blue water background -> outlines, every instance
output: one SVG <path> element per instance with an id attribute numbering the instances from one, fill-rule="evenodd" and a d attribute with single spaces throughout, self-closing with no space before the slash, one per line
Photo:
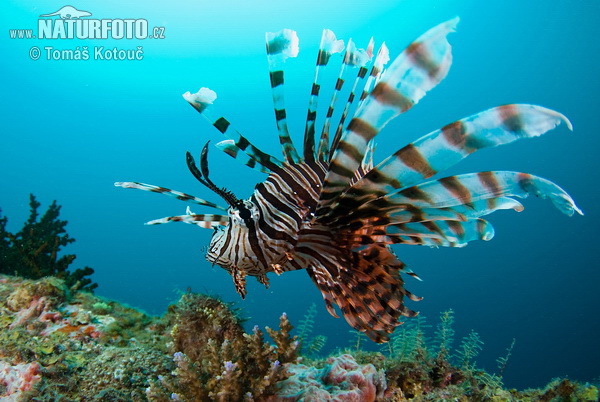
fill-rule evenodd
<path id="1" fill-rule="evenodd" d="M 497 359 L 515 337 L 517 341 L 504 380 L 511 387 L 539 386 L 558 375 L 588 381 L 600 376 L 598 348 L 600 259 L 597 245 L 599 182 L 600 119 L 599 115 L 600 3 L 596 1 L 421 1 L 263 1 L 97 2 L 82 0 L 70 5 L 92 12 L 95 18 L 146 18 L 152 26 L 166 27 L 164 40 L 9 40 L 8 29 L 36 27 L 38 15 L 56 11 L 65 3 L 5 0 L 0 15 L 0 94 L 0 208 L 10 218 L 9 229 L 18 230 L 28 214 L 28 193 L 34 193 L 45 207 L 55 198 L 62 207 L 61 216 L 69 221 L 68 232 L 78 241 L 65 250 L 78 255 L 73 267 L 93 266 L 99 293 L 159 315 L 188 288 L 238 302 L 250 325 L 275 326 L 282 311 L 297 323 L 313 302 L 319 307 L 315 332 L 328 336 L 327 350 L 348 345 L 350 327 L 341 319 L 331 318 L 323 307 L 321 296 L 304 271 L 272 276 L 268 291 L 249 277 L 248 298 L 241 303 L 226 272 L 205 262 L 201 251 L 213 232 L 182 224 L 143 226 L 146 220 L 185 213 L 186 204 L 158 195 L 113 187 L 113 182 L 134 180 L 173 188 L 215 201 L 221 201 L 195 181 L 184 164 L 185 150 L 198 154 L 205 141 L 223 139 L 180 96 L 206 85 L 218 93 L 217 109 L 262 149 L 279 156 L 264 47 L 264 32 L 290 28 L 299 31 L 301 55 L 287 62 L 286 84 L 289 124 L 299 145 L 321 29 L 332 28 L 340 38 L 352 38 L 362 48 L 373 34 L 378 44 L 385 40 L 393 56 L 430 27 L 456 16 L 462 17 L 457 32 L 449 36 L 455 58 L 448 77 L 415 107 L 389 125 L 378 138 L 377 161 L 411 140 L 460 118 L 504 103 L 533 103 L 559 110 L 573 122 L 574 134 L 562 126 L 542 137 L 479 152 L 449 170 L 449 174 L 489 170 L 521 170 L 553 180 L 568 191 L 587 215 L 567 218 L 546 201 L 527 198 L 525 212 L 502 211 L 489 216 L 497 235 L 491 242 L 475 242 L 463 249 L 396 247 L 397 254 L 425 280 L 407 279 L 407 288 L 425 299 L 409 306 L 422 312 L 433 325 L 441 312 L 451 308 L 456 312 L 456 332 L 459 339 L 474 328 L 486 343 L 477 364 L 494 372 Z M 80 46 L 133 49 L 143 45 L 144 59 L 139 61 L 31 61 L 28 50 L 33 46 L 71 49 Z M 243 166 L 212 147 L 210 158 L 213 181 L 246 198 L 264 176 Z M 209 208 L 191 206 L 194 212 L 211 212 Z"/>

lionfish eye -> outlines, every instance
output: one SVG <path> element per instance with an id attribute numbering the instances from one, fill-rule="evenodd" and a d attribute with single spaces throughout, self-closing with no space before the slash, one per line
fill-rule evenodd
<path id="1" fill-rule="evenodd" d="M 208 160 L 208 146 L 210 142 L 209 140 L 203 147 L 200 158 L 200 170 L 197 166 L 193 157 L 190 152 L 186 152 L 186 162 L 189 169 L 193 176 L 200 182 L 212 191 L 214 192 L 226 201 L 229 206 L 236 209 L 241 203 L 233 193 L 225 188 L 220 188 L 215 185 L 209 177 Z"/>
<path id="2" fill-rule="evenodd" d="M 251 213 L 249 209 L 247 208 L 242 204 L 241 203 L 238 207 L 238 210 L 241 218 L 245 221 L 249 220 L 251 217 Z"/>

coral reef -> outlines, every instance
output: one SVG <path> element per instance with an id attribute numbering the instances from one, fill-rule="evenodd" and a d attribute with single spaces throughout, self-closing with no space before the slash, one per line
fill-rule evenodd
<path id="1" fill-rule="evenodd" d="M 102 400 L 101 396 L 113 400 L 144 400 L 149 377 L 168 374 L 172 368 L 172 361 L 165 355 L 163 329 L 157 319 L 111 301 L 103 300 L 87 292 L 71 291 L 62 279 L 51 277 L 36 280 L 0 275 L 0 379 L 0 399 L 15 400 Z M 110 308 L 111 315 L 92 307 L 100 303 Z"/>
<path id="2" fill-rule="evenodd" d="M 483 342 L 474 330 L 464 337 L 455 349 L 455 332 L 452 326 L 454 319 L 454 312 L 450 310 L 441 314 L 439 323 L 431 336 L 431 327 L 422 316 L 409 320 L 397 330 L 388 344 L 383 347 L 381 352 L 370 352 L 360 349 L 366 339 L 363 334 L 356 332 L 351 348 L 347 349 L 360 365 L 372 364 L 376 370 L 384 371 L 387 385 L 384 396 L 376 400 L 389 401 L 473 400 L 510 401 L 597 401 L 598 391 L 594 385 L 576 383 L 566 379 L 554 381 L 543 389 L 520 391 L 504 389 L 501 377 L 507 367 L 515 341 L 507 348 L 506 355 L 497 359 L 498 374 L 489 373 L 477 367 L 475 360 L 483 346 Z M 313 361 L 316 366 L 323 362 Z"/>
<path id="3" fill-rule="evenodd" d="M 527 390 L 522 392 L 510 391 L 518 400 L 529 400 L 552 401 L 556 400 L 563 401 L 598 401 L 600 396 L 597 388 L 593 386 L 584 385 L 565 379 L 555 379 L 543 389 L 539 390 Z"/>
<path id="4" fill-rule="evenodd" d="M 64 280 L 67 286 L 89 291 L 93 291 L 97 286 L 89 277 L 95 271 L 89 267 L 79 268 L 73 271 L 68 269 L 77 256 L 73 254 L 59 255 L 62 248 L 76 241 L 67 234 L 65 228 L 68 222 L 58 219 L 61 207 L 54 201 L 43 215 L 39 218 L 38 208 L 42 205 L 36 200 L 35 196 L 30 194 L 30 215 L 21 230 L 13 234 L 6 230 L 8 219 L 0 215 L 0 274 L 18 275 L 26 278 L 37 279 L 48 276 L 54 276 Z"/>
<path id="5" fill-rule="evenodd" d="M 237 311 L 230 305 L 212 297 L 187 293 L 162 317 L 152 317 L 132 308 L 69 287 L 62 279 L 47 277 L 36 280 L 0 275 L 0 400 L 15 401 L 101 401 L 298 401 L 335 400 L 339 401 L 472 400 L 533 401 L 597 401 L 598 388 L 564 379 L 555 380 L 543 389 L 519 391 L 503 389 L 501 375 L 508 365 L 512 347 L 498 360 L 499 374 L 490 374 L 476 367 L 475 359 L 483 343 L 473 331 L 454 347 L 453 312 L 443 313 L 433 337 L 428 334 L 430 327 L 423 317 L 406 322 L 382 352 L 366 352 L 361 349 L 365 336 L 358 333 L 352 349 L 323 359 L 311 353 L 306 357 L 300 357 L 300 343 L 286 314 L 281 315 L 278 330 L 265 328 L 272 341 L 266 341 L 262 330 L 255 326 L 250 334 L 245 332 Z M 299 332 L 306 337 L 312 334 L 304 326 Z M 304 321 L 312 326 L 313 317 L 307 316 Z"/>

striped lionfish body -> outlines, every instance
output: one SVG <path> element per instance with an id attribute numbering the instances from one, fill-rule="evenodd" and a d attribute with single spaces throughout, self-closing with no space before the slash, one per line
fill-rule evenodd
<path id="1" fill-rule="evenodd" d="M 394 244 L 441 246 L 463 246 L 475 239 L 490 240 L 494 233 L 492 226 L 481 217 L 501 209 L 523 210 L 522 205 L 512 197 L 525 197 L 531 194 L 548 199 L 565 214 L 581 213 L 568 194 L 550 181 L 529 174 L 506 171 L 483 172 L 426 180 L 480 149 L 509 143 L 519 139 L 539 136 L 563 122 L 571 129 L 569 121 L 561 114 L 539 106 L 515 104 L 496 107 L 452 123 L 405 146 L 375 166 L 373 162 L 373 139 L 390 120 L 408 110 L 445 77 L 451 64 L 451 48 L 446 36 L 457 26 L 458 18 L 433 28 L 417 39 L 386 68 L 389 57 L 384 43 L 374 56 L 372 39 L 366 49 L 357 49 L 351 40 L 345 45 L 326 29 L 321 41 L 305 127 L 303 153 L 299 154 L 292 141 L 286 121 L 283 61 L 298 54 L 298 41 L 295 31 L 287 30 L 267 34 L 267 49 L 277 126 L 284 157 L 280 160 L 258 149 L 225 119 L 211 112 L 216 93 L 204 87 L 196 94 L 185 93 L 184 98 L 226 137 L 217 147 L 244 164 L 268 174 L 267 179 L 258 185 L 250 198 L 241 200 L 228 190 L 216 186 L 209 178 L 207 143 L 203 148 L 198 165 L 188 151 L 187 166 L 198 181 L 219 195 L 229 206 L 225 208 L 188 194 L 136 182 L 115 183 L 119 186 L 156 192 L 227 212 L 220 214 L 195 214 L 188 209 L 186 214 L 154 220 L 150 224 L 180 221 L 215 230 L 206 257 L 212 263 L 221 266 L 231 274 L 238 293 L 245 298 L 245 277 L 249 274 L 268 286 L 266 273 L 305 269 L 322 294 L 328 311 L 337 318 L 334 305 L 338 306 L 348 323 L 377 342 L 387 341 L 402 316 L 414 317 L 415 313 L 404 305 L 404 298 L 420 300 L 405 289 L 401 273 L 416 276 L 399 260 L 390 247 Z M 321 77 L 319 73 L 337 54 L 342 56 L 340 71 L 322 126 L 316 126 Z M 332 126 L 335 105 L 349 74 L 351 86 L 343 111 L 335 114 L 337 124 Z"/>

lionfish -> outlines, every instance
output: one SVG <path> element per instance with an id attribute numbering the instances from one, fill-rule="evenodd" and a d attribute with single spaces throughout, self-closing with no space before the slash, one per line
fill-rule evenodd
<path id="1" fill-rule="evenodd" d="M 187 209 L 186 214 L 154 220 L 146 224 L 159 224 L 177 221 L 215 229 L 206 254 L 208 261 L 223 268 L 232 276 L 237 292 L 245 298 L 245 277 L 251 275 L 268 287 L 267 273 L 304 269 L 321 292 L 328 312 L 337 318 L 334 304 L 338 306 L 347 322 L 376 342 L 385 342 L 400 323 L 400 316 L 411 317 L 417 314 L 404 305 L 404 297 L 417 302 L 420 298 L 405 289 L 401 272 L 419 278 L 401 262 L 390 246 L 395 244 L 460 247 L 475 239 L 490 240 L 494 234 L 493 226 L 481 217 L 498 210 L 509 209 L 520 211 L 524 208 L 514 197 L 524 198 L 531 194 L 548 199 L 564 214 L 582 213 L 568 194 L 554 183 L 531 174 L 508 171 L 493 171 L 465 174 L 424 181 L 478 150 L 541 135 L 563 122 L 572 130 L 569 120 L 559 112 L 528 104 L 512 104 L 496 107 L 451 123 L 406 145 L 375 166 L 373 162 L 374 138 L 389 121 L 408 110 L 447 75 L 452 57 L 447 35 L 453 32 L 458 22 L 457 17 L 432 28 L 407 47 L 386 69 L 390 54 L 384 42 L 374 56 L 373 38 L 365 49 L 358 49 L 350 39 L 346 46 L 329 30 L 323 30 L 308 107 L 302 155 L 296 150 L 289 133 L 284 102 L 284 74 L 282 63 L 288 58 L 297 56 L 299 48 L 296 32 L 288 29 L 266 35 L 270 80 L 276 120 L 283 156 L 281 160 L 260 150 L 221 116 L 211 113 L 216 93 L 204 87 L 194 94 L 186 93 L 182 96 L 227 139 L 216 144 L 218 148 L 247 166 L 268 174 L 265 181 L 257 185 L 249 199 L 241 200 L 225 188 L 220 188 L 209 178 L 208 143 L 202 149 L 198 166 L 190 152 L 186 154 L 187 166 L 194 177 L 224 200 L 227 208 L 182 192 L 138 182 L 117 182 L 116 186 L 160 193 L 185 201 L 225 211 L 220 214 L 196 214 Z M 321 89 L 321 69 L 327 66 L 338 52 L 342 58 L 340 70 L 317 142 L 317 106 Z M 330 130 L 335 107 L 349 70 L 354 70 L 352 85 L 335 131 Z M 346 125 L 350 108 L 354 111 Z"/>

